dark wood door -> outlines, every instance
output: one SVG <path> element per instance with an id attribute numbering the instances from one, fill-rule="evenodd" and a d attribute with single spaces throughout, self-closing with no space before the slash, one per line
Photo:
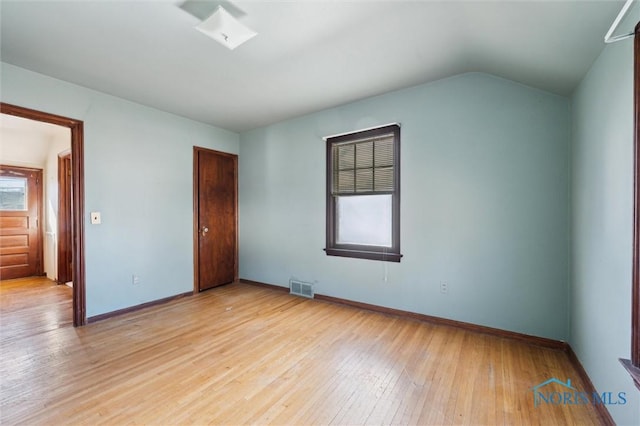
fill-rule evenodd
<path id="1" fill-rule="evenodd" d="M 197 290 L 201 291 L 233 282 L 237 279 L 238 254 L 237 243 L 237 155 L 229 154 L 195 147 L 194 153 L 195 185 L 196 224 L 195 229 L 197 245 L 196 262 L 196 274 Z"/>
<path id="2" fill-rule="evenodd" d="M 42 170 L 37 169 L 0 165 L 0 280 L 42 275 L 43 271 L 43 257 L 41 223 L 42 183 Z"/>
<path id="3" fill-rule="evenodd" d="M 58 155 L 58 211 L 57 254 L 58 258 L 57 267 L 57 279 L 58 283 L 62 284 L 73 281 L 72 246 L 72 186 L 71 181 L 72 177 L 71 158 L 71 152 Z"/>

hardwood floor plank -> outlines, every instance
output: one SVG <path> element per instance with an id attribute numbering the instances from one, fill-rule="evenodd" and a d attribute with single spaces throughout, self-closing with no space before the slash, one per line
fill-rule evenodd
<path id="1" fill-rule="evenodd" d="M 552 377 L 571 380 L 578 390 L 584 385 L 564 352 L 515 340 L 368 311 L 327 302 L 299 298 L 269 289 L 238 283 L 76 328 L 71 327 L 70 289 L 41 279 L 0 283 L 0 381 L 0 423 L 5 424 L 399 424 L 599 424 L 593 405 L 535 407 L 531 387 Z"/>

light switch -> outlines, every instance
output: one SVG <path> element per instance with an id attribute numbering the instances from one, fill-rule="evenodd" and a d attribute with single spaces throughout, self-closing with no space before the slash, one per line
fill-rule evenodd
<path id="1" fill-rule="evenodd" d="M 91 212 L 91 224 L 97 225 L 95 224 L 101 224 L 101 213 L 99 212 Z"/>

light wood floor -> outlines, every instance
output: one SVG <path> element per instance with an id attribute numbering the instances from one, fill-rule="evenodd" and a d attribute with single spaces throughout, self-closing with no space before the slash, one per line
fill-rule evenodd
<path id="1" fill-rule="evenodd" d="M 65 285 L 60 285 L 43 277 L 19 279 L 0 281 L 0 335 L 2 339 L 2 346 L 14 340 L 19 340 L 37 334 L 44 333 L 62 327 L 67 327 L 72 324 L 72 289 Z"/>
<path id="2" fill-rule="evenodd" d="M 71 323 L 70 289 L 46 281 L 0 284 L 1 317 L 0 424 L 22 424 L 412 424 L 431 425 L 454 424 L 581 424 L 598 424 L 598 419 L 591 405 L 534 407 L 531 387 L 553 377 L 572 380 L 573 386 L 581 390 L 584 386 L 564 353 L 502 338 L 408 320 L 334 304 L 298 298 L 280 292 L 243 284 L 235 284 L 75 329 Z"/>

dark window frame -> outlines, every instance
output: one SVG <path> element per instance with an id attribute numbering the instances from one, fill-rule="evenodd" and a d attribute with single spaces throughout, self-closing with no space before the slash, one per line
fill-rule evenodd
<path id="1" fill-rule="evenodd" d="M 640 22 L 635 26 L 634 45 L 634 112 L 634 180 L 633 245 L 632 268 L 632 312 L 631 359 L 620 359 L 620 361 L 632 377 L 636 386 L 640 391 Z"/>
<path id="2" fill-rule="evenodd" d="M 400 127 L 397 123 L 379 127 L 326 138 L 326 244 L 325 251 L 327 255 L 345 257 L 396 262 L 400 262 L 402 255 L 400 251 L 400 143 Z M 336 206 L 335 197 L 332 193 L 333 181 L 333 146 L 337 144 L 382 136 L 393 132 L 394 138 L 393 150 L 394 154 L 394 189 L 391 193 L 392 197 L 392 247 L 373 246 L 367 245 L 342 244 L 336 243 Z M 360 195 L 372 195 L 364 193 Z"/>

